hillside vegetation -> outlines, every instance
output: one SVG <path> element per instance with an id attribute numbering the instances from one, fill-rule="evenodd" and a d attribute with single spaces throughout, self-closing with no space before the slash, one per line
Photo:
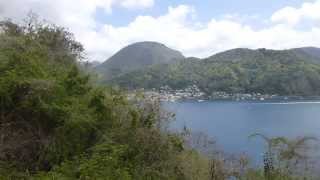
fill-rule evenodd
<path id="1" fill-rule="evenodd" d="M 74 40 L 72 35 L 62 28 L 50 25 L 40 25 L 36 22 L 31 22 L 25 26 L 20 26 L 9 22 L 1 22 L 0 47 L 0 98 L 1 102 L 0 117 L 0 179 L 115 179 L 186 179 L 181 158 L 188 152 L 183 149 L 182 140 L 179 136 L 160 131 L 159 127 L 162 120 L 169 119 L 169 116 L 160 115 L 160 111 L 156 101 L 149 101 L 138 97 L 128 101 L 126 95 L 112 89 L 96 87 L 90 83 L 90 78 L 78 68 L 83 50 L 82 46 Z"/>
<path id="2" fill-rule="evenodd" d="M 96 67 L 96 70 L 100 76 L 104 79 L 111 79 L 119 75 L 148 67 L 152 65 L 161 64 L 169 64 L 175 62 L 184 58 L 184 56 L 179 52 L 169 48 L 162 44 L 154 42 L 138 42 L 140 43 L 135 43 L 126 47 L 122 49 L 103 63 Z"/>
<path id="3" fill-rule="evenodd" d="M 174 89 L 182 89 L 192 85 L 197 85 L 201 90 L 209 95 L 214 92 L 219 91 L 223 91 L 229 93 L 258 93 L 269 94 L 288 95 L 311 96 L 320 95 L 320 56 L 316 48 L 300 48 L 302 49 L 282 50 L 274 50 L 260 49 L 256 50 L 244 49 L 236 49 L 217 54 L 208 58 L 202 60 L 188 59 L 172 64 L 155 65 L 146 69 L 125 74 L 108 81 L 103 81 L 107 83 L 119 85 L 124 88 L 132 89 L 143 88 L 149 89 L 156 88 L 167 85 Z"/>

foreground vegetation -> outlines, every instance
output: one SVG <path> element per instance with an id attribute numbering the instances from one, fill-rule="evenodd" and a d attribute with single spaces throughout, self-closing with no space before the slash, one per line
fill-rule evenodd
<path id="1" fill-rule="evenodd" d="M 98 87 L 92 83 L 89 76 L 82 70 L 80 61 L 83 57 L 83 47 L 73 38 L 72 34 L 62 28 L 44 23 L 39 23 L 35 18 L 31 18 L 23 25 L 18 25 L 8 21 L 1 22 L 0 39 L 0 166 L 0 179 L 84 179 L 93 179 L 120 180 L 141 179 L 154 180 L 158 179 L 183 180 L 219 180 L 233 177 L 239 179 L 257 180 L 286 179 L 314 179 L 311 169 L 306 162 L 307 157 L 301 155 L 300 149 L 309 139 L 301 139 L 296 144 L 284 139 L 270 140 L 270 145 L 266 153 L 265 169 L 251 169 L 247 158 L 241 156 L 230 159 L 211 148 L 209 140 L 199 141 L 204 136 L 196 136 L 186 130 L 181 133 L 170 133 L 165 127 L 166 123 L 174 117 L 170 114 L 162 111 L 157 100 L 146 99 L 139 95 L 129 98 L 121 91 L 110 88 Z M 203 147 L 205 153 L 193 150 L 199 146 Z M 300 168 L 305 164 L 308 168 Z"/>

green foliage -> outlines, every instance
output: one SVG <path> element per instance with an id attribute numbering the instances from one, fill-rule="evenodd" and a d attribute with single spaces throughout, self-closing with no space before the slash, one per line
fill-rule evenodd
<path id="1" fill-rule="evenodd" d="M 83 47 L 74 40 L 72 34 L 59 27 L 39 23 L 35 18 L 31 18 L 26 25 L 16 25 L 9 21 L 1 22 L 0 45 L 0 155 L 0 179 L 128 179 L 183 179 L 184 175 L 180 167 L 181 155 L 184 151 L 183 142 L 179 135 L 171 134 L 160 128 L 163 122 L 167 121 L 170 116 L 161 111 L 159 102 L 138 97 L 134 97 L 129 101 L 126 95 L 115 89 L 96 87 L 91 84 L 89 76 L 79 69 L 79 62 L 82 58 Z"/>
<path id="2" fill-rule="evenodd" d="M 320 81 L 320 66 L 318 60 L 316 64 L 313 58 L 301 53 L 297 54 L 296 50 L 286 51 L 276 51 L 260 49 L 255 51 L 251 50 L 240 49 L 238 50 L 233 50 L 213 56 L 207 59 L 199 60 L 188 59 L 169 65 L 156 65 L 146 69 L 126 74 L 105 82 L 106 83 L 116 84 L 122 87 L 131 89 L 142 88 L 152 89 L 167 85 L 174 89 L 182 89 L 194 84 L 209 95 L 216 91 L 222 91 L 230 93 L 260 93 L 267 94 L 290 95 L 312 96 L 319 95 Z"/>
<path id="3" fill-rule="evenodd" d="M 80 73 L 75 66 L 76 59 L 80 58 L 82 47 L 74 40 L 72 36 L 61 28 L 53 26 L 39 26 L 35 20 L 32 18 L 27 26 L 13 26 L 11 22 L 5 22 L 1 23 L 1 28 L 5 32 L 0 34 L 1 43 L 0 47 L 1 59 L 0 71 L 1 73 L 0 81 L 1 119 L 0 123 L 1 133 L 0 149 L 1 155 L 0 160 L 6 161 L 12 163 L 17 169 L 30 171 L 48 169 L 55 163 L 51 162 L 58 162 L 69 153 L 64 150 L 66 144 L 62 142 L 68 133 L 64 134 L 63 129 L 69 129 L 68 134 L 74 133 L 73 131 L 76 126 L 87 127 L 82 131 L 91 131 L 86 124 L 86 118 L 90 113 L 85 105 L 89 98 L 90 91 L 88 83 L 88 77 Z M 73 151 L 81 152 L 89 141 L 87 140 L 70 143 L 71 146 L 78 145 Z M 80 112 L 85 116 L 79 116 Z M 71 82 L 74 78 L 75 82 Z"/>

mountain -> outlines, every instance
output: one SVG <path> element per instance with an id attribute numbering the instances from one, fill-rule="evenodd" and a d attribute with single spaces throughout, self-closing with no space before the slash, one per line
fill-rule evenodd
<path id="1" fill-rule="evenodd" d="M 300 59 L 305 60 L 312 63 L 320 63 L 320 48 L 310 47 L 304 47 L 300 48 L 297 48 L 285 50 L 277 50 L 265 49 L 263 48 L 254 50 L 245 48 L 241 48 L 233 49 L 213 55 L 213 56 L 206 58 L 206 60 L 213 61 L 223 61 L 236 62 L 245 60 L 248 61 L 256 59 L 263 59 L 267 58 L 272 59 L 277 59 L 279 55 L 283 58 L 285 57 L 289 59 Z"/>
<path id="2" fill-rule="evenodd" d="M 308 59 L 313 62 L 316 63 L 320 63 L 320 48 L 312 47 L 305 47 L 301 48 L 297 48 L 290 50 L 293 51 L 299 56 L 299 55 L 303 57 L 308 56 Z"/>
<path id="3" fill-rule="evenodd" d="M 184 59 L 184 56 L 179 52 L 175 50 L 169 48 L 162 44 L 155 42 L 140 42 L 128 46 L 122 49 L 113 56 L 108 59 L 108 60 L 101 64 L 96 67 L 96 71 L 105 79 L 110 79 L 124 73 L 126 73 L 148 67 L 149 66 L 159 64 L 169 64 L 178 60 Z"/>
<path id="4" fill-rule="evenodd" d="M 209 61 L 224 62 L 236 62 L 244 60 L 252 59 L 259 55 L 258 54 L 257 51 L 249 49 L 243 48 L 239 48 L 235 49 L 232 49 L 227 51 L 221 52 L 207 58 L 205 59 Z"/>
<path id="5" fill-rule="evenodd" d="M 318 57 L 319 48 L 298 48 L 297 49 L 281 50 L 277 50 L 259 49 L 255 50 L 247 49 L 235 49 L 223 52 L 201 60 L 193 59 L 186 59 L 171 64 L 163 65 L 156 65 L 136 71 L 125 74 L 111 80 L 108 83 L 120 85 L 122 87 L 130 89 L 143 88 L 147 89 L 156 88 L 167 85 L 174 89 L 182 89 L 192 85 L 196 85 L 203 91 L 208 94 L 218 91 L 222 91 L 230 93 L 249 93 L 254 92 L 268 94 L 291 95 L 299 95 L 303 96 L 320 95 L 320 57 Z"/>

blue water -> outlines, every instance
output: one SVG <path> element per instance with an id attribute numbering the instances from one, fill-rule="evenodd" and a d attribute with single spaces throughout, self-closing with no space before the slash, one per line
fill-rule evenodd
<path id="1" fill-rule="evenodd" d="M 270 137 L 279 136 L 284 136 L 289 138 L 293 138 L 301 136 L 312 136 L 320 138 L 320 102 L 307 101 L 307 102 L 246 102 L 222 101 L 210 101 L 202 102 L 188 101 L 186 102 L 176 102 L 164 103 L 164 107 L 170 111 L 176 113 L 176 119 L 170 126 L 175 130 L 179 130 L 186 126 L 194 132 L 204 132 L 210 137 L 217 141 L 217 146 L 229 153 L 246 153 L 253 163 L 260 163 L 262 159 L 262 154 L 265 148 L 264 142 L 259 138 L 250 139 L 247 137 L 254 133 L 260 133 Z"/>

